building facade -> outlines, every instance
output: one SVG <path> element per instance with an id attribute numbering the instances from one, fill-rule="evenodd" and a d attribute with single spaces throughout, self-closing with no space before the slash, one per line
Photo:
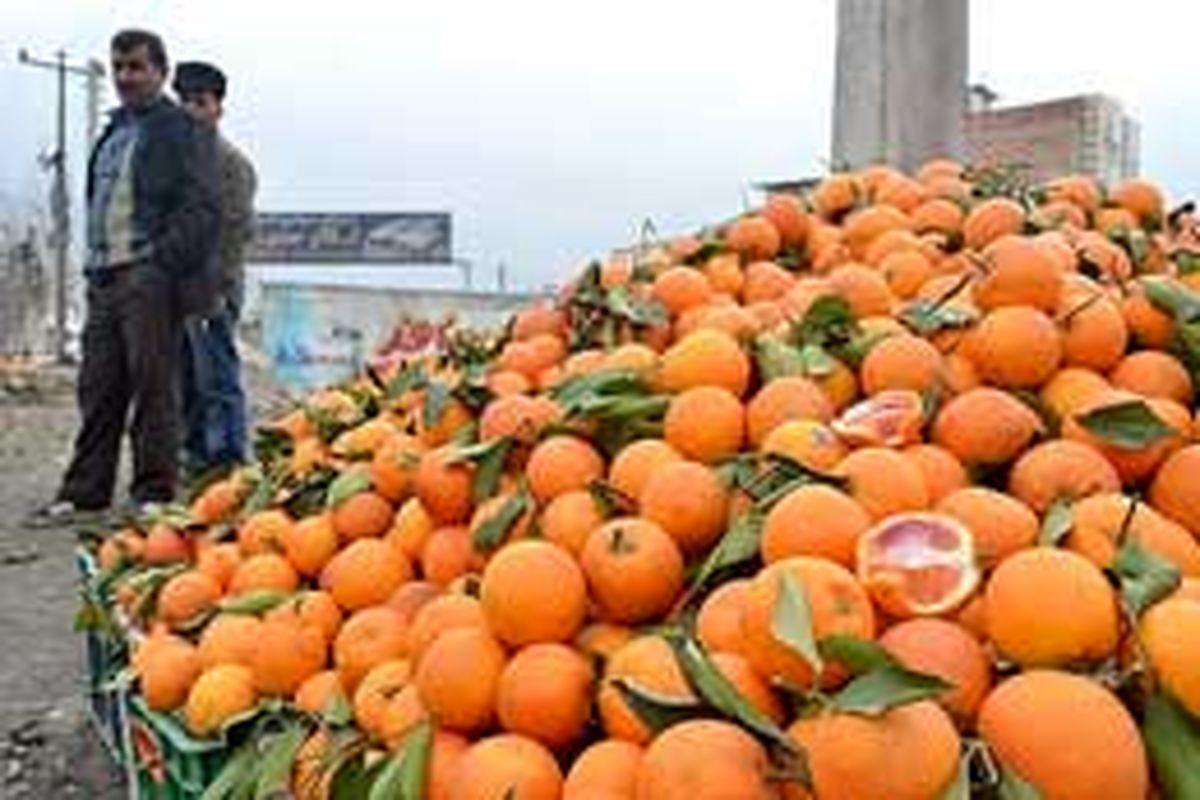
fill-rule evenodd
<path id="1" fill-rule="evenodd" d="M 999 163 L 1025 165 L 1034 181 L 1071 173 L 1087 174 L 1109 184 L 1139 174 L 1139 126 L 1116 101 L 1104 95 L 1089 94 L 1024 105 L 970 110 L 964 117 L 964 135 L 967 160 L 977 164 Z"/>

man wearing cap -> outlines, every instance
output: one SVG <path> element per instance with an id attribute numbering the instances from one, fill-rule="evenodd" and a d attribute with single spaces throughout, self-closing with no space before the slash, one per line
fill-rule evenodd
<path id="1" fill-rule="evenodd" d="M 236 328 L 244 298 L 244 251 L 253 234 L 253 200 L 256 188 L 256 174 L 248 158 L 218 132 L 217 143 L 221 183 L 222 210 L 218 246 L 205 282 L 192 286 L 189 318 L 186 322 L 182 377 L 183 389 L 185 467 L 192 477 L 224 472 L 246 459 L 246 413 L 236 341 Z M 193 117 L 216 131 L 223 113 L 227 81 L 220 68 L 201 62 L 184 62 L 177 65 L 173 86 L 182 105 Z"/>
<path id="2" fill-rule="evenodd" d="M 90 154 L 87 171 L 86 319 L 82 335 L 82 357 L 77 386 L 81 422 L 70 463 L 55 501 L 32 515 L 31 526 L 67 524 L 108 509 L 112 501 L 122 440 L 127 429 L 131 433 L 133 462 L 130 499 L 136 507 L 172 501 L 177 487 L 179 413 L 178 369 L 181 344 L 181 298 L 211 260 L 220 221 L 220 194 L 215 135 L 163 95 L 169 66 L 162 38 L 145 30 L 125 30 L 112 37 L 110 49 L 112 74 L 120 102 Z"/>

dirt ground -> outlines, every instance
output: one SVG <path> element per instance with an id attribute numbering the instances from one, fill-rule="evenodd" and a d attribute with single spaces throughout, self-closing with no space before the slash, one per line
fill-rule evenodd
<path id="1" fill-rule="evenodd" d="M 72 530 L 25 530 L 21 523 L 28 513 L 53 495 L 69 453 L 76 417 L 69 373 L 60 373 L 36 391 L 13 393 L 0 386 L 0 798 L 7 800 L 78 798 L 113 800 L 126 796 L 121 774 L 110 761 L 88 718 L 84 696 L 85 674 L 81 637 L 72 629 L 78 598 L 74 560 L 77 532 Z M 281 399 L 255 374 L 248 376 L 253 408 L 259 413 Z"/>

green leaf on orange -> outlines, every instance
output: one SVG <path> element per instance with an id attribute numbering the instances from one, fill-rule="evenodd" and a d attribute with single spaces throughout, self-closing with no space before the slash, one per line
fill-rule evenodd
<path id="1" fill-rule="evenodd" d="M 1070 501 L 1064 498 L 1056 498 L 1043 516 L 1039 538 L 1039 544 L 1043 546 L 1056 547 L 1068 536 L 1074 525 L 1072 507 Z"/>
<path id="2" fill-rule="evenodd" d="M 1136 617 L 1176 590 L 1182 580 L 1180 570 L 1172 563 L 1146 549 L 1135 537 L 1127 536 L 1114 557 L 1110 570 L 1118 579 L 1122 600 L 1131 613 Z"/>
<path id="3" fill-rule="evenodd" d="M 1149 756 L 1164 796 L 1171 798 L 1200 798 L 1200 720 L 1188 713 L 1174 698 L 1159 690 L 1146 700 L 1142 728 Z"/>
<path id="4" fill-rule="evenodd" d="M 774 605 L 771 632 L 774 638 L 806 662 L 814 674 L 820 674 L 825 666 L 816 642 L 810 604 L 803 584 L 791 573 L 784 571 L 779 576 L 778 594 Z"/>
<path id="5" fill-rule="evenodd" d="M 1175 430 L 1156 415 L 1146 402 L 1140 399 L 1136 399 L 1102 407 L 1074 417 L 1079 424 L 1107 444 L 1123 449 L 1140 450 L 1167 438 L 1177 435 Z"/>
<path id="6" fill-rule="evenodd" d="M 619 694 L 635 715 L 652 733 L 656 734 L 673 725 L 690 720 L 712 716 L 711 710 L 701 703 L 691 699 L 668 696 L 648 689 L 624 678 L 616 678 L 609 683 Z"/>
<path id="7" fill-rule="evenodd" d="M 336 509 L 353 497 L 372 488 L 372 481 L 369 473 L 362 469 L 354 469 L 339 475 L 329 486 L 326 496 L 326 506 L 330 509 Z"/>

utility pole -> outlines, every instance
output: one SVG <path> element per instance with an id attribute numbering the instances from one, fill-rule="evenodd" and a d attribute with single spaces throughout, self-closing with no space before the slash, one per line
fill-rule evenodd
<path id="1" fill-rule="evenodd" d="M 23 65 L 55 71 L 57 77 L 56 144 L 54 152 L 44 159 L 43 163 L 54 172 L 51 206 L 54 228 L 56 301 L 55 312 L 56 354 L 60 362 L 67 362 L 68 265 L 70 246 L 70 197 L 67 183 L 66 108 L 67 75 L 82 76 L 87 80 L 88 104 L 87 136 L 89 148 L 94 140 L 98 127 L 100 87 L 105 68 L 95 58 L 82 65 L 68 63 L 66 53 L 60 49 L 53 60 L 37 59 L 24 49 L 18 52 L 18 61 Z"/>

